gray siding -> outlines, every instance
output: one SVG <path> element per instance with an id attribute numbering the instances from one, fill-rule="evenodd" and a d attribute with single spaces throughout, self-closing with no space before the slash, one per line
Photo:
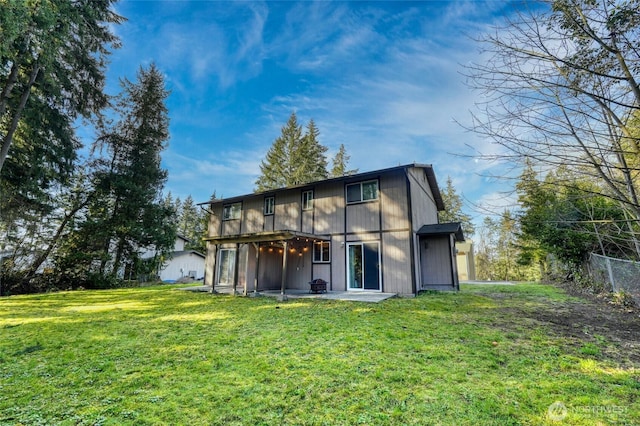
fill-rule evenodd
<path id="1" fill-rule="evenodd" d="M 216 236 L 220 235 L 221 231 L 222 206 L 223 205 L 217 205 L 213 206 L 211 210 L 213 214 L 210 217 L 208 229 L 208 234 L 211 236 Z"/>
<path id="2" fill-rule="evenodd" d="M 246 257 L 247 255 L 246 264 L 247 266 L 246 271 L 245 282 L 242 284 L 246 285 L 247 292 L 254 291 L 256 274 L 256 250 L 253 244 L 246 244 L 247 250 Z"/>
<path id="3" fill-rule="evenodd" d="M 236 235 L 240 234 L 241 230 L 242 219 L 233 219 L 231 220 L 222 220 L 222 235 Z"/>
<path id="4" fill-rule="evenodd" d="M 258 290 L 270 290 L 279 289 L 281 285 L 282 269 L 282 254 L 280 253 L 278 248 L 271 248 L 263 247 L 260 253 L 259 273 L 258 280 Z"/>
<path id="5" fill-rule="evenodd" d="M 291 190 L 279 194 L 276 200 L 274 230 L 293 230 L 300 231 L 301 196 L 301 191 L 295 191 Z"/>
<path id="6" fill-rule="evenodd" d="M 436 237 L 422 238 L 420 242 L 420 250 L 422 261 L 422 288 L 427 289 L 431 286 L 454 286 L 453 276 L 451 267 L 452 263 L 450 243 L 450 236 L 446 235 Z"/>
<path id="7" fill-rule="evenodd" d="M 345 239 L 343 235 L 337 235 L 331 238 L 331 271 L 330 288 L 335 291 L 346 291 L 346 267 L 347 257 L 345 244 Z"/>
<path id="8" fill-rule="evenodd" d="M 380 221 L 380 200 L 347 205 L 347 222 L 346 233 L 352 233 L 373 232 L 381 230 Z"/>
<path id="9" fill-rule="evenodd" d="M 325 185 L 318 186 L 315 192 L 314 217 L 314 232 L 317 234 L 335 234 L 344 232 L 344 213 L 345 201 L 344 184 L 340 182 L 338 183 L 329 183 Z"/>
<path id="10" fill-rule="evenodd" d="M 377 177 L 379 185 L 379 200 L 346 205 L 345 188 L 347 184 L 368 181 L 376 179 L 373 175 L 365 176 L 362 180 L 348 179 L 314 183 L 314 210 L 302 210 L 302 191 L 312 188 L 299 188 L 278 190 L 266 195 L 275 197 L 274 215 L 264 216 L 263 211 L 265 194 L 242 196 L 242 214 L 240 220 L 221 221 L 224 202 L 212 206 L 214 213 L 209 224 L 209 236 L 232 235 L 270 231 L 289 230 L 324 236 L 331 239 L 331 264 L 313 264 L 312 251 L 287 254 L 287 288 L 307 289 L 310 279 L 321 278 L 330 282 L 330 288 L 334 290 L 346 290 L 346 271 L 347 265 L 346 242 L 380 241 L 383 291 L 405 294 L 413 293 L 413 282 L 420 289 L 424 278 L 438 281 L 449 263 L 433 259 L 427 276 L 421 273 L 420 260 L 421 253 L 415 233 L 423 224 L 437 223 L 437 209 L 423 168 L 408 167 L 383 172 Z M 239 286 L 246 282 L 249 290 L 253 290 L 256 268 L 258 276 L 258 286 L 260 290 L 280 288 L 282 272 L 282 257 L 277 246 L 271 251 L 263 245 L 257 269 L 253 245 L 245 245 L 237 255 L 241 272 Z M 206 263 L 206 279 L 209 284 L 214 271 L 215 255 L 215 245 L 209 244 Z"/>
<path id="11" fill-rule="evenodd" d="M 303 210 L 305 211 L 301 211 L 302 219 L 302 227 L 301 232 L 312 234 L 314 231 L 314 210 Z"/>
<path id="12" fill-rule="evenodd" d="M 308 290 L 309 288 L 308 282 L 312 280 L 312 256 L 311 251 L 302 252 L 302 256 L 300 256 L 301 252 L 294 252 L 288 251 L 287 266 L 287 288 Z"/>
<path id="13" fill-rule="evenodd" d="M 330 289 L 332 284 L 331 269 L 331 265 L 327 263 L 316 263 L 312 265 L 312 279 L 322 279 L 330 283 L 327 289 Z"/>
<path id="14" fill-rule="evenodd" d="M 407 187 L 405 174 L 402 171 L 391 175 L 387 175 L 380 179 L 379 185 L 382 210 L 382 230 L 388 230 L 409 229 L 409 203 L 407 197 Z"/>
<path id="15" fill-rule="evenodd" d="M 205 268 L 204 285 L 213 285 L 214 271 L 215 265 L 217 252 L 214 244 L 207 242 L 207 249 L 205 261 Z"/>
<path id="16" fill-rule="evenodd" d="M 243 222 L 242 231 L 244 233 L 253 233 L 262 232 L 264 228 L 264 222 L 263 205 L 264 201 L 262 197 L 252 197 L 243 202 L 243 207 L 242 218 Z"/>
<path id="17" fill-rule="evenodd" d="M 382 243 L 383 292 L 387 292 L 403 294 L 409 294 L 413 293 L 412 285 L 411 252 L 410 248 L 409 231 L 402 232 L 391 232 L 383 234 Z"/>
<path id="18" fill-rule="evenodd" d="M 263 231 L 274 231 L 274 225 L 275 217 L 273 214 L 271 215 L 264 216 L 264 224 Z"/>
<path id="19" fill-rule="evenodd" d="M 240 262 L 238 266 L 238 273 L 237 286 L 236 290 L 241 291 L 245 286 L 247 282 L 247 278 L 248 270 L 247 266 L 249 261 L 248 256 L 249 249 L 247 244 L 243 244 L 238 247 L 236 256 L 238 261 Z"/>
<path id="20" fill-rule="evenodd" d="M 417 231 L 422 225 L 438 223 L 437 208 L 427 180 L 426 174 L 423 169 L 411 168 L 408 172 L 411 194 L 411 204 L 413 219 L 413 231 Z"/>

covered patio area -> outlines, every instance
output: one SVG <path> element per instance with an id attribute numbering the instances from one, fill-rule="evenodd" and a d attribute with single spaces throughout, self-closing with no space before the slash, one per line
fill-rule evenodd
<path id="1" fill-rule="evenodd" d="M 300 290 L 308 289 L 308 283 L 316 278 L 328 277 L 329 264 L 319 265 L 311 259 L 316 251 L 316 245 L 330 240 L 330 238 L 296 231 L 284 230 L 211 237 L 206 239 L 209 244 L 213 244 L 213 250 L 208 250 L 212 255 L 213 267 L 211 271 L 212 275 L 205 283 L 211 287 L 212 292 L 224 292 L 229 288 L 229 293 L 238 294 L 241 290 L 243 294 L 269 292 L 277 295 L 280 299 L 284 299 Z"/>

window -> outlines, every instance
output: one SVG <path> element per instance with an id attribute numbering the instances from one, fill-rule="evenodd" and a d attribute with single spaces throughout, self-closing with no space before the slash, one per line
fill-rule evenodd
<path id="1" fill-rule="evenodd" d="M 313 201 L 314 199 L 313 194 L 313 190 L 307 190 L 309 191 L 304 191 L 302 194 L 302 209 L 304 210 L 308 210 L 313 209 Z"/>
<path id="2" fill-rule="evenodd" d="M 272 197 L 265 197 L 264 202 L 264 215 L 274 215 L 275 199 L 272 195 Z"/>
<path id="3" fill-rule="evenodd" d="M 232 203 L 234 204 L 229 204 L 224 206 L 223 211 L 223 220 L 227 220 L 240 219 L 241 215 L 242 205 L 241 203 Z"/>
<path id="4" fill-rule="evenodd" d="M 330 262 L 330 242 L 320 241 L 322 242 L 314 242 L 313 249 L 313 261 L 316 263 L 326 263 Z"/>
<path id="5" fill-rule="evenodd" d="M 235 271 L 235 266 L 236 250 L 232 249 L 221 249 L 219 254 L 218 275 L 218 284 L 233 284 Z"/>
<path id="6" fill-rule="evenodd" d="M 370 181 L 347 185 L 346 190 L 347 203 L 355 203 L 373 200 L 378 200 L 378 180 L 374 180 Z"/>

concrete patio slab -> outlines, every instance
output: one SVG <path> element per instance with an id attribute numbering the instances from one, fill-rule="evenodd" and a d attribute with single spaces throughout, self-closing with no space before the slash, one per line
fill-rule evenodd
<path id="1" fill-rule="evenodd" d="M 305 290 L 288 289 L 285 294 L 287 299 L 316 299 L 339 300 L 374 303 L 378 303 L 382 301 L 396 296 L 396 293 L 384 293 L 378 292 L 356 291 L 351 292 L 343 291 L 331 291 L 315 294 Z M 211 286 L 198 285 L 198 286 L 178 288 L 177 290 L 200 292 L 211 292 Z M 280 290 L 265 290 L 257 293 L 257 295 L 266 297 L 281 298 Z M 232 294 L 233 290 L 232 287 L 224 286 L 216 286 L 215 290 L 219 294 Z M 236 290 L 238 295 L 242 295 L 243 288 L 239 286 Z M 253 296 L 254 292 L 249 292 L 247 296 Z"/>
<path id="2" fill-rule="evenodd" d="M 290 299 L 315 299 L 338 300 L 375 303 L 383 301 L 396 296 L 395 293 L 368 292 L 366 291 L 354 291 L 350 292 L 344 291 L 329 291 L 325 293 L 320 293 L 316 294 L 303 290 L 290 289 L 286 291 L 286 296 Z M 281 295 L 279 290 L 270 290 L 260 292 L 261 295 L 268 297 L 279 297 Z"/>
<path id="3" fill-rule="evenodd" d="M 197 292 L 205 292 L 210 293 L 213 288 L 209 285 L 198 285 L 200 286 L 184 287 L 175 289 L 177 290 Z M 215 286 L 216 293 L 223 294 L 233 294 L 233 288 L 225 286 Z M 237 294 L 242 294 L 243 287 L 238 287 L 236 290 Z"/>

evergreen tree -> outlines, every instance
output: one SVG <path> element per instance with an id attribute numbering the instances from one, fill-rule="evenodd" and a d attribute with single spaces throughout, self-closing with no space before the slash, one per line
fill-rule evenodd
<path id="1" fill-rule="evenodd" d="M 540 279 L 539 272 L 530 265 L 519 262 L 521 247 L 519 243 L 519 223 L 511 211 L 505 210 L 496 220 L 486 216 L 479 231 L 475 260 L 477 277 L 482 280 L 531 280 Z"/>
<path id="2" fill-rule="evenodd" d="M 318 137 L 320 133 L 312 118 L 307 125 L 307 131 L 304 137 L 300 150 L 303 156 L 304 172 L 300 177 L 301 182 L 319 181 L 327 178 L 328 174 L 327 169 L 328 165 L 326 155 L 328 148 L 319 143 Z"/>
<path id="3" fill-rule="evenodd" d="M 25 148 L 39 151 L 46 158 L 46 153 L 54 153 L 58 150 L 74 150 L 72 123 L 78 115 L 88 117 L 99 112 L 107 103 L 107 97 L 103 92 L 108 46 L 117 46 L 119 42 L 109 25 L 122 22 L 123 18 L 113 12 L 112 1 L 85 1 L 53 1 L 34 2 L 14 1 L 4 2 L 0 8 L 0 67 L 3 71 L 0 75 L 0 169 L 1 172 L 15 136 L 21 132 L 40 136 L 35 139 L 22 137 Z M 66 156 L 56 162 L 61 165 L 70 157 Z M 31 162 L 31 166 L 38 167 L 37 162 Z"/>
<path id="4" fill-rule="evenodd" d="M 121 83 L 123 90 L 117 99 L 115 111 L 119 119 L 116 123 L 102 128 L 96 148 L 107 151 L 108 156 L 97 160 L 94 191 L 99 194 L 89 206 L 86 220 L 79 231 L 78 250 L 88 254 L 88 260 L 92 265 L 95 260 L 100 260 L 99 274 L 114 277 L 119 275 L 125 266 L 130 267 L 137 263 L 138 253 L 149 247 L 162 256 L 172 249 L 175 239 L 175 209 L 164 203 L 160 195 L 168 173 L 160 167 L 160 153 L 165 147 L 169 137 L 168 128 L 169 120 L 165 100 L 168 94 L 164 86 L 164 78 L 153 63 L 148 69 L 140 68 L 135 84 L 125 79 Z"/>
<path id="5" fill-rule="evenodd" d="M 107 96 L 103 93 L 108 47 L 117 47 L 119 41 L 110 27 L 124 19 L 113 12 L 111 0 L 99 2 L 89 1 L 4 1 L 0 7 L 0 249 L 9 248 L 19 257 L 33 259 L 30 265 L 19 265 L 20 273 L 31 277 L 33 269 L 41 264 L 57 242 L 71 220 L 68 214 L 77 214 L 78 204 L 66 200 L 84 200 L 86 194 L 78 194 L 74 185 L 74 172 L 83 166 L 78 164 L 77 151 L 81 145 L 74 132 L 74 122 L 79 116 L 88 119 L 96 118 L 107 103 Z"/>
<path id="6" fill-rule="evenodd" d="M 578 269 L 592 251 L 598 251 L 610 256 L 635 259 L 637 255 L 633 233 L 629 229 L 623 205 L 599 194 L 600 190 L 594 182 L 586 181 L 568 167 L 563 166 L 547 174 L 543 180 L 539 179 L 529 162 L 516 186 L 521 209 L 518 215 L 523 245 L 537 251 L 524 254 L 535 259 L 551 254 L 561 261 L 571 269 Z M 523 257 L 522 262 L 528 260 Z"/>
<path id="7" fill-rule="evenodd" d="M 438 212 L 439 222 L 441 223 L 454 222 L 461 222 L 465 236 L 469 237 L 475 233 L 475 227 L 470 216 L 463 212 L 463 200 L 457 193 L 453 185 L 451 177 L 447 176 L 446 188 L 441 193 L 445 208 L 445 210 Z"/>
<path id="8" fill-rule="evenodd" d="M 294 111 L 290 117 L 287 123 L 282 129 L 282 133 L 274 142 L 260 166 L 261 174 L 255 183 L 257 192 L 303 184 L 310 182 L 328 178 L 326 153 L 327 148 L 318 142 L 319 131 L 311 119 L 307 126 L 307 132 L 303 133 L 302 126 L 298 124 L 297 117 Z"/>
<path id="9" fill-rule="evenodd" d="M 356 169 L 348 170 L 348 164 L 350 157 L 346 152 L 344 144 L 341 144 L 338 151 L 334 157 L 332 163 L 331 177 L 339 177 L 354 174 L 359 171 Z"/>
<path id="10" fill-rule="evenodd" d="M 189 240 L 188 248 L 201 247 L 198 240 L 201 240 L 203 235 L 201 215 L 200 210 L 196 205 L 191 195 L 188 195 L 183 204 L 178 224 L 178 233 Z"/>
<path id="11" fill-rule="evenodd" d="M 204 240 L 208 235 L 208 225 L 210 216 L 207 210 L 202 208 L 198 208 L 196 222 L 193 229 L 193 236 L 189 246 L 190 249 L 198 251 L 202 253 L 206 253 L 206 243 Z"/>
<path id="12" fill-rule="evenodd" d="M 298 177 L 294 173 L 296 169 L 295 163 L 301 160 L 297 154 L 296 149 L 302 142 L 302 128 L 298 124 L 296 115 L 294 111 L 291 115 L 287 123 L 282 129 L 282 133 L 274 142 L 272 146 L 267 153 L 265 160 L 262 161 L 260 167 L 261 175 L 256 182 L 256 191 L 262 191 L 296 185 Z"/>

